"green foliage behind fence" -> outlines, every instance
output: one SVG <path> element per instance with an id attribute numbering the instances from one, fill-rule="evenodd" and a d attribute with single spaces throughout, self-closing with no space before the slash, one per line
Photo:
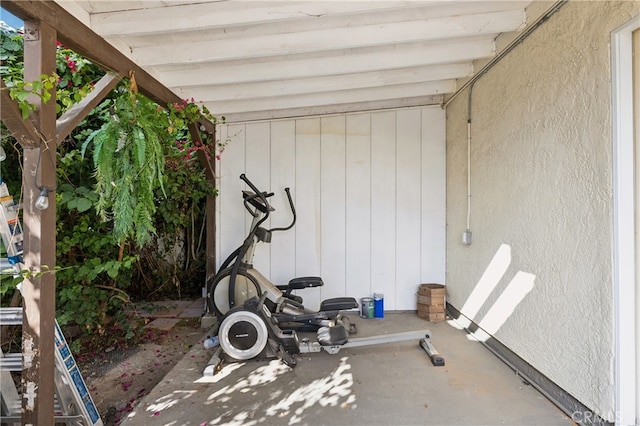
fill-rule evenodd
<path id="1" fill-rule="evenodd" d="M 204 241 L 205 201 L 208 194 L 215 195 L 215 189 L 207 181 L 194 155 L 195 150 L 215 151 L 215 140 L 198 145 L 192 142 L 185 127 L 188 121 L 180 111 L 197 112 L 193 102 L 161 107 L 138 94 L 130 92 L 130 82 L 125 80 L 76 128 L 58 149 L 56 201 L 57 215 L 57 259 L 56 272 L 57 298 L 57 318 L 61 324 L 76 324 L 89 333 L 102 330 L 105 323 L 125 323 L 124 306 L 132 301 L 153 299 L 198 297 L 204 284 L 205 262 Z M 105 72 L 60 44 L 57 52 L 56 99 L 58 113 L 62 112 L 84 97 Z M 22 34 L 2 28 L 0 44 L 1 72 L 7 86 L 17 91 L 24 90 L 22 52 Z M 21 197 L 21 148 L 2 125 L 2 144 L 8 158 L 0 164 L 0 176 L 16 199 Z M 129 203 L 134 225 L 147 231 L 141 238 L 135 229 L 118 229 L 114 221 L 123 200 Z M 108 134 L 99 130 L 112 131 L 114 120 L 129 120 L 125 124 L 132 125 L 131 140 L 121 140 L 121 129 L 116 129 L 116 140 L 108 140 Z M 107 162 L 127 143 L 131 144 L 133 158 L 126 165 Z M 135 192 L 132 180 L 142 178 L 149 191 L 143 194 Z M 14 289 L 4 286 L 0 289 L 3 305 L 7 304 Z M 121 115 L 127 103 L 133 101 L 135 117 Z M 108 166 L 109 180 L 98 180 L 105 169 L 96 166 Z M 113 188 L 123 190 L 127 194 L 109 198 Z M 150 216 L 141 216 L 136 211 L 143 203 Z M 154 170 L 148 173 L 142 171 L 149 162 L 154 162 Z M 142 144 L 155 144 L 151 154 Z M 101 150 L 95 150 L 99 138 Z M 87 152 L 82 155 L 83 144 Z"/>

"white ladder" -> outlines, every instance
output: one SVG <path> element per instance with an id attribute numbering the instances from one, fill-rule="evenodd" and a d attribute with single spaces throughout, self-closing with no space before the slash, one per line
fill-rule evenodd
<path id="1" fill-rule="evenodd" d="M 55 387 L 54 410 L 55 414 L 54 419 L 56 423 L 64 423 L 72 425 L 97 426 L 102 426 L 103 423 L 66 341 L 56 321 L 55 326 L 55 364 L 54 383 Z M 22 371 L 22 353 L 4 353 L 0 352 L 0 381 L 1 401 L 0 424 L 20 425 L 22 403 L 20 395 L 10 372 Z M 22 308 L 0 308 L 0 326 L 22 326 Z"/>
<path id="2" fill-rule="evenodd" d="M 54 411 L 54 419 L 56 423 L 90 426 L 103 426 L 102 421 L 64 336 L 56 320 L 54 334 L 55 334 Z M 0 178 L 0 238 L 7 252 L 8 259 L 0 259 L 0 274 L 13 275 L 19 273 L 22 267 L 23 241 L 22 231 L 18 215 L 19 208 L 8 191 L 6 184 Z M 22 400 L 11 373 L 23 370 L 22 353 L 3 353 L 0 349 L 0 424 L 21 425 Z M 0 308 L 0 328 L 6 326 L 22 326 L 23 311 L 21 307 Z"/>

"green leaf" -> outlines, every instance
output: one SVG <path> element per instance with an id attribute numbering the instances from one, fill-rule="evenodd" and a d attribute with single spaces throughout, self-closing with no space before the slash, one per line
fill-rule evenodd
<path id="1" fill-rule="evenodd" d="M 23 102 L 29 97 L 31 93 L 29 91 L 21 90 L 12 90 L 10 93 L 10 97 L 18 102 Z"/>
<path id="2" fill-rule="evenodd" d="M 72 210 L 76 208 L 77 206 L 77 201 L 78 199 L 74 197 L 74 198 L 69 199 L 66 204 L 67 208 L 70 210 Z"/>
<path id="3" fill-rule="evenodd" d="M 79 212 L 81 213 L 86 211 L 90 209 L 93 205 L 91 201 L 85 198 L 78 198 L 76 207 Z"/>
<path id="4" fill-rule="evenodd" d="M 110 278 L 114 279 L 117 277 L 120 266 L 121 266 L 119 262 L 113 262 L 108 269 L 106 269 L 107 274 Z"/>
<path id="5" fill-rule="evenodd" d="M 30 110 L 29 105 L 23 102 L 22 102 L 18 104 L 19 108 L 21 111 L 21 116 L 23 120 L 25 120 L 29 118 L 30 114 Z"/>

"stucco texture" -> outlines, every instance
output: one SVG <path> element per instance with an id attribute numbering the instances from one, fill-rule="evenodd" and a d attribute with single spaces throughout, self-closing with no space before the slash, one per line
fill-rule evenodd
<path id="1" fill-rule="evenodd" d="M 496 338 L 594 412 L 608 420 L 614 420 L 614 342 L 612 264 L 612 153 L 610 32 L 640 13 L 640 2 L 569 2 L 476 82 L 472 91 L 471 192 L 471 246 L 462 245 L 461 236 L 467 225 L 467 92 L 455 99 L 447 109 L 447 300 L 481 326 L 485 326 Z"/>

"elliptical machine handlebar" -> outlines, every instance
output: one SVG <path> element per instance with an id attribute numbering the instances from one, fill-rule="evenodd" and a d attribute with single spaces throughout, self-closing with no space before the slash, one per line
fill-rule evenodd
<path id="1" fill-rule="evenodd" d="M 297 217 L 296 212 L 292 198 L 290 192 L 290 188 L 286 187 L 284 190 L 286 193 L 290 207 L 293 217 L 292 222 L 286 227 L 271 228 L 269 231 L 271 232 L 278 231 L 285 231 L 290 229 L 295 225 Z"/>
<path id="2" fill-rule="evenodd" d="M 247 202 L 251 202 L 256 208 L 264 213 L 264 217 L 256 223 L 255 229 L 257 229 L 263 222 L 267 220 L 270 214 L 271 208 L 266 198 L 274 194 L 267 194 L 266 192 L 262 192 L 248 179 L 244 173 L 240 175 L 240 179 L 244 181 L 253 191 L 255 195 L 250 196 L 246 197 L 244 203 L 246 209 L 247 205 Z M 258 203 L 263 204 L 259 207 Z M 248 207 L 247 210 L 252 211 Z M 255 214 L 251 213 L 256 217 Z"/>
<path id="3" fill-rule="evenodd" d="M 270 213 L 273 209 L 268 202 L 267 198 L 272 196 L 275 194 L 260 191 L 244 174 L 240 174 L 240 179 L 244 181 L 250 188 L 255 193 L 244 197 L 245 208 L 251 212 L 251 211 L 247 206 L 247 201 L 255 207 L 263 213 L 264 213 L 264 217 L 260 220 L 256 226 L 256 228 L 262 224 L 269 217 Z M 297 218 L 295 207 L 291 195 L 289 187 L 283 189 L 286 193 L 291 211 L 293 216 L 292 222 L 286 227 L 278 227 L 269 229 L 268 232 L 281 231 L 285 231 L 290 229 L 295 225 Z M 251 214 L 256 217 L 254 213 Z"/>
<path id="4" fill-rule="evenodd" d="M 261 212 L 265 214 L 269 212 L 275 210 L 269 205 L 264 205 L 260 196 L 260 194 L 257 194 L 251 191 L 243 191 L 243 203 L 246 210 L 254 217 L 258 217 Z M 274 195 L 274 193 L 261 193 L 266 199 Z M 251 206 L 255 207 L 252 211 Z"/>

